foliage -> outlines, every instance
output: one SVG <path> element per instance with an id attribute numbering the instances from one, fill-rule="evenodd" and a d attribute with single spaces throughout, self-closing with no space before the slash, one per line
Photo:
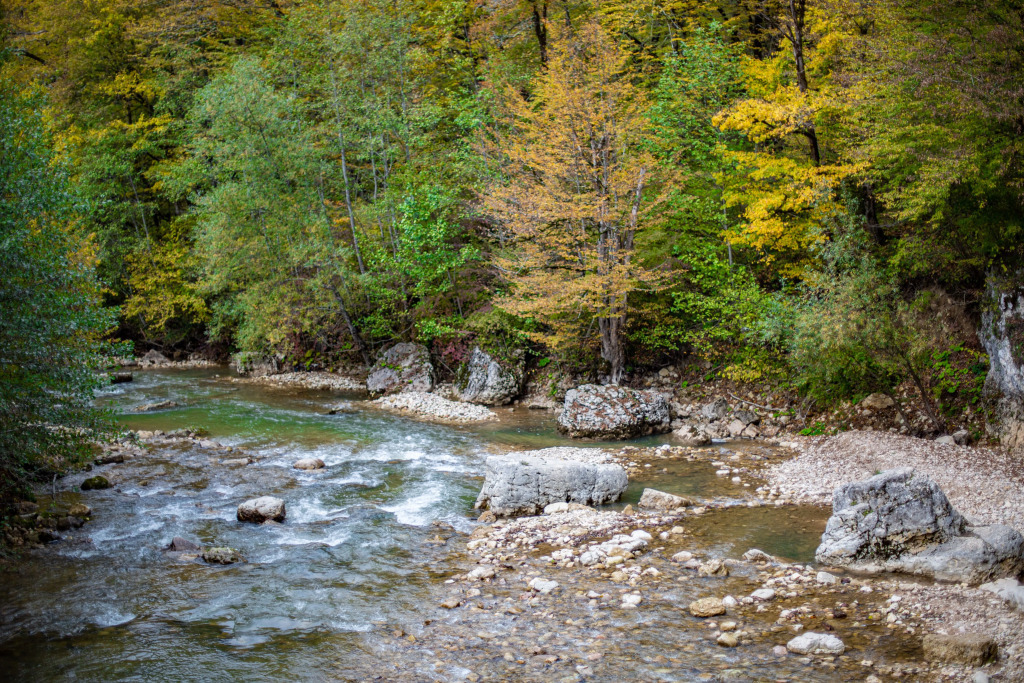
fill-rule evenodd
<path id="1" fill-rule="evenodd" d="M 95 390 L 104 384 L 104 355 L 118 350 L 103 342 L 103 336 L 116 321 L 116 310 L 99 308 L 99 290 L 93 273 L 94 247 L 74 233 L 75 205 L 66 169 L 55 159 L 41 96 L 21 94 L 8 84 L 0 85 L 0 197 L 0 368 L 0 505 L 6 507 L 14 496 L 23 495 L 30 479 L 46 472 L 56 472 L 84 461 L 91 452 L 91 444 L 115 433 L 110 418 L 91 404 Z"/>
<path id="2" fill-rule="evenodd" d="M 644 96 L 624 75 L 626 56 L 593 21 L 563 41 L 537 82 L 534 101 L 511 90 L 507 95 L 511 120 L 507 131 L 494 130 L 502 169 L 483 200 L 488 209 L 502 220 L 514 239 L 514 247 L 496 261 L 513 288 L 501 302 L 502 308 L 542 324 L 531 336 L 557 349 L 598 340 L 613 382 L 618 382 L 624 371 L 624 330 L 631 292 L 656 285 L 658 274 L 634 261 L 634 243 L 652 206 L 671 179 L 655 176 L 654 161 L 644 149 L 651 132 L 643 117 Z"/>

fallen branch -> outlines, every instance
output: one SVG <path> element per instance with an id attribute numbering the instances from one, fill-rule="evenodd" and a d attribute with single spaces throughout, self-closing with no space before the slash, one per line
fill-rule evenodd
<path id="1" fill-rule="evenodd" d="M 730 393 L 731 392 L 726 392 L 729 396 L 740 402 L 771 412 L 775 411 L 776 409 L 767 406 L 763 406 L 741 398 Z"/>

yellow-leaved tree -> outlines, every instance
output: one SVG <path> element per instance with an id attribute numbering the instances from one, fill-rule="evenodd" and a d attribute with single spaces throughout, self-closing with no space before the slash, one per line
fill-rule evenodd
<path id="1" fill-rule="evenodd" d="M 808 0 L 790 0 L 760 15 L 779 42 L 778 50 L 765 59 L 749 57 L 745 66 L 747 96 L 720 113 L 714 121 L 722 130 L 742 133 L 753 147 L 727 153 L 735 168 L 718 176 L 725 189 L 727 204 L 741 208 L 744 222 L 730 235 L 733 244 L 754 248 L 784 276 L 804 276 L 811 246 L 827 237 L 827 230 L 846 210 L 837 193 L 843 182 L 866 169 L 864 163 L 846 153 L 853 143 L 850 94 L 834 81 L 833 73 L 843 56 L 842 46 L 851 41 L 856 27 L 856 3 L 841 0 L 826 6 L 809 6 Z"/>
<path id="2" fill-rule="evenodd" d="M 633 249 L 645 217 L 667 186 L 664 178 L 656 178 L 654 162 L 644 145 L 651 134 L 646 120 L 644 95 L 631 81 L 626 68 L 627 56 L 594 20 L 573 31 L 569 28 L 553 42 L 546 69 L 538 77 L 530 97 L 511 90 L 507 93 L 508 119 L 500 129 L 490 130 L 489 142 L 496 143 L 490 157 L 496 161 L 496 179 L 484 196 L 485 207 L 507 230 L 512 242 L 496 262 L 511 286 L 509 294 L 497 303 L 507 311 L 538 322 L 535 338 L 556 349 L 599 344 L 601 357 L 609 364 L 609 381 L 619 383 L 626 366 L 625 341 L 630 292 L 656 284 L 658 274 L 636 262 Z"/>

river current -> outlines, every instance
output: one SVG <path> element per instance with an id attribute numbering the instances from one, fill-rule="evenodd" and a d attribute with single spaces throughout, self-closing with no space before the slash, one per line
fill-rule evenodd
<path id="1" fill-rule="evenodd" d="M 369 672 L 380 653 L 368 644 L 366 634 L 387 624 L 412 622 L 449 570 L 444 550 L 428 541 L 441 530 L 471 531 L 475 525 L 472 505 L 482 482 L 483 462 L 488 453 L 569 444 L 555 432 L 553 418 L 546 412 L 500 409 L 501 420 L 484 425 L 459 427 L 424 423 L 372 409 L 361 397 L 231 382 L 226 370 L 136 372 L 134 382 L 112 386 L 100 401 L 121 414 L 125 427 L 136 430 L 204 429 L 212 441 L 237 449 L 234 453 L 182 446 L 151 449 L 150 453 L 55 482 L 56 496 L 64 502 L 84 502 L 93 509 L 93 520 L 41 550 L 29 551 L 0 585 L 0 666 L 9 680 L 332 680 L 353 669 Z M 808 561 L 821 528 L 786 530 L 754 511 L 713 542 L 742 550 L 752 545 L 798 560 Z M 175 535 L 209 546 L 229 546 L 240 551 L 246 562 L 222 567 L 182 559 L 164 550 Z M 286 524 L 258 526 L 237 523 L 234 512 L 241 501 L 261 495 L 279 496 L 287 502 Z M 680 494 L 723 494 L 725 485 L 705 467 L 662 473 L 661 487 Z M 111 479 L 111 489 L 78 493 L 82 478 L 99 473 Z M 320 457 L 328 467 L 315 473 L 295 470 L 291 464 L 303 457 Z M 132 407 L 169 399 L 179 407 L 151 413 L 132 413 Z M 254 456 L 251 464 L 224 464 L 240 452 Z M 625 502 L 636 501 L 643 481 L 631 484 Z M 656 445 L 660 438 L 648 438 L 639 445 Z"/>

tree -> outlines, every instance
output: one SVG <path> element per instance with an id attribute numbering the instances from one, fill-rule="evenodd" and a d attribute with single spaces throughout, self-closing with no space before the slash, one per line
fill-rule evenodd
<path id="1" fill-rule="evenodd" d="M 596 22 L 591 22 L 560 38 L 550 56 L 547 70 L 539 76 L 532 100 L 514 91 L 507 92 L 510 120 L 506 129 L 494 131 L 502 173 L 484 197 L 484 206 L 506 225 L 514 240 L 511 248 L 496 262 L 513 289 L 499 303 L 510 312 L 540 321 L 547 328 L 536 337 L 557 347 L 590 342 L 596 326 L 601 358 L 609 364 L 609 381 L 619 383 L 626 368 L 625 345 L 630 293 L 654 283 L 659 277 L 634 260 L 635 240 L 649 208 L 656 202 L 653 158 L 644 146 L 650 139 L 643 94 L 630 80 L 625 68 L 627 56 Z"/>
<path id="2" fill-rule="evenodd" d="M 7 506 L 16 495 L 24 495 L 27 483 L 40 472 L 59 471 L 82 461 L 91 453 L 90 443 L 115 433 L 111 417 L 93 406 L 94 391 L 104 383 L 101 373 L 107 354 L 116 350 L 103 342 L 103 335 L 116 322 L 116 310 L 99 308 L 99 288 L 92 269 L 91 245 L 73 235 L 74 208 L 65 170 L 55 159 L 40 97 L 21 95 L 9 85 L 0 85 L 0 206 L 0 358 L 0 505 Z M 0 62 L 0 83 L 8 83 Z"/>
<path id="3" fill-rule="evenodd" d="M 846 135 L 850 104 L 842 95 L 844 89 L 831 76 L 838 54 L 853 30 L 849 22 L 822 7 L 811 9 L 803 0 L 793 0 L 763 15 L 778 46 L 766 59 L 747 58 L 745 84 L 747 95 L 722 111 L 714 121 L 723 131 L 740 133 L 748 140 L 748 147 L 729 152 L 732 168 L 718 175 L 726 190 L 727 204 L 742 211 L 743 220 L 731 237 L 734 245 L 752 247 L 783 276 L 800 276 L 807 267 L 813 245 L 828 238 L 827 229 L 846 209 L 838 199 L 840 185 L 864 171 L 863 160 L 843 154 L 851 142 Z"/>

